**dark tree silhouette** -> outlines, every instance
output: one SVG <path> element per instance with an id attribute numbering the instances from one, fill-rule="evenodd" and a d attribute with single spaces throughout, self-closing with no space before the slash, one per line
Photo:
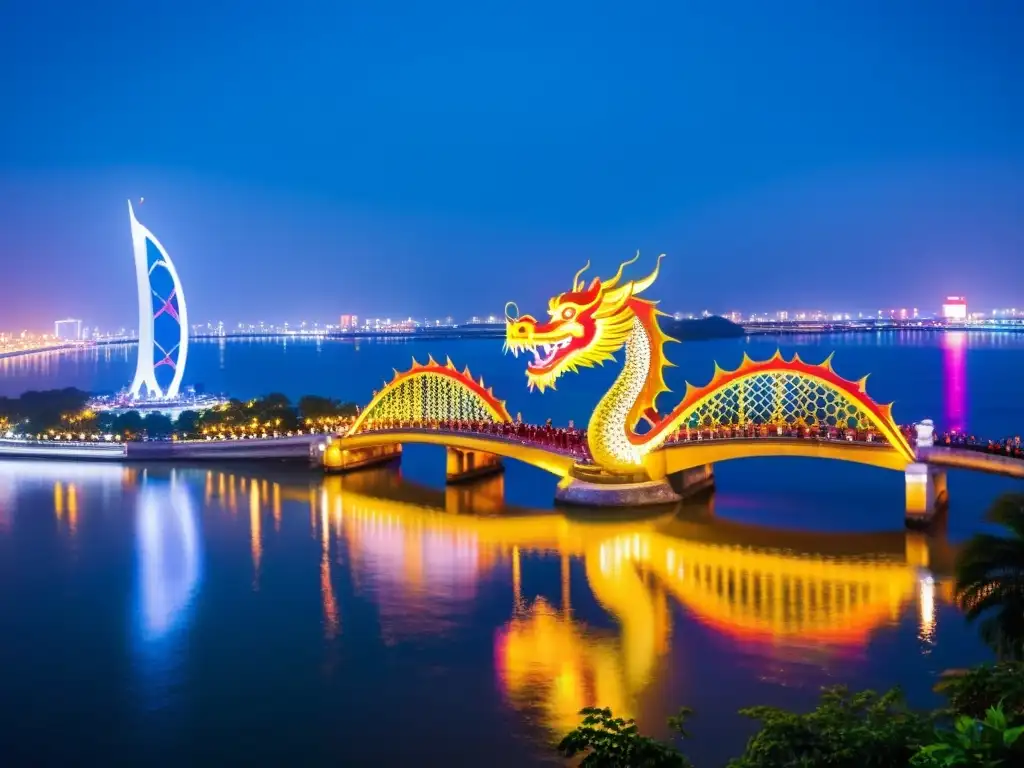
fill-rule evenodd
<path id="1" fill-rule="evenodd" d="M 993 648 L 1001 659 L 1014 660 L 1024 659 L 1024 493 L 1006 493 L 993 502 L 986 515 L 988 521 L 1003 526 L 1006 535 L 979 533 L 969 540 L 959 554 L 956 564 L 956 598 L 969 623 L 980 620 L 979 631 L 982 639 Z"/>

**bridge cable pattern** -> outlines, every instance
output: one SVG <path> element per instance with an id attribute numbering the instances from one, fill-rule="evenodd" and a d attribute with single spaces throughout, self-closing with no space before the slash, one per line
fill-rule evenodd
<path id="1" fill-rule="evenodd" d="M 495 397 L 493 391 L 484 384 L 483 379 L 475 380 L 468 368 L 458 371 L 449 359 L 444 366 L 431 359 L 425 365 L 413 360 L 413 367 L 405 372 L 395 372 L 395 377 L 376 395 L 349 430 L 349 435 L 369 430 L 386 423 L 439 422 L 450 420 L 469 422 L 512 422 L 504 403 Z"/>
<path id="2" fill-rule="evenodd" d="M 757 374 L 716 390 L 691 412 L 685 422 L 685 426 L 690 428 L 755 425 L 775 425 L 800 427 L 825 426 L 850 429 L 867 429 L 871 427 L 871 421 L 866 410 L 861 404 L 834 388 L 797 373 L 776 370 Z"/>

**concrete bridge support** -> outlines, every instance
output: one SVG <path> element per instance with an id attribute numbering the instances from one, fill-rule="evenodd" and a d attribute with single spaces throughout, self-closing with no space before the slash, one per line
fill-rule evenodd
<path id="1" fill-rule="evenodd" d="M 575 465 L 570 475 L 559 482 L 556 492 L 556 503 L 568 506 L 598 508 L 602 507 L 619 508 L 638 508 L 647 506 L 675 504 L 680 501 L 680 496 L 673 488 L 665 474 L 663 465 L 654 467 L 659 471 L 654 481 L 648 472 L 640 471 L 633 475 L 615 475 L 593 466 Z"/>
<path id="2" fill-rule="evenodd" d="M 906 506 L 905 519 L 907 527 L 918 528 L 929 527 L 937 515 L 945 510 L 948 504 L 948 493 L 946 471 L 941 468 L 922 463 L 912 463 L 905 470 L 906 490 Z"/>
<path id="3" fill-rule="evenodd" d="M 384 445 L 353 449 L 342 449 L 337 442 L 331 442 L 319 455 L 319 461 L 326 473 L 341 473 L 353 471 L 365 468 L 389 464 L 400 460 L 402 452 L 402 445 Z"/>
<path id="4" fill-rule="evenodd" d="M 448 484 L 459 483 L 503 472 L 504 468 L 500 457 L 494 454 L 472 449 L 454 448 L 450 447 L 445 449 L 447 456 L 446 477 Z"/>
<path id="5" fill-rule="evenodd" d="M 713 490 L 715 486 L 714 471 L 714 464 L 705 464 L 668 475 L 668 480 L 672 488 L 683 500 Z"/>

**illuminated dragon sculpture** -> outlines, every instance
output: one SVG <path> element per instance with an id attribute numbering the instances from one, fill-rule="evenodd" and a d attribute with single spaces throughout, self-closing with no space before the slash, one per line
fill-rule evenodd
<path id="1" fill-rule="evenodd" d="M 549 300 L 547 321 L 520 314 L 514 302 L 506 305 L 506 352 L 529 351 L 533 356 L 526 369 L 529 386 L 543 392 L 565 373 L 615 360 L 614 354 L 625 346 L 625 360 L 622 371 L 594 410 L 588 426 L 588 445 L 595 464 L 612 473 L 635 474 L 644 468 L 645 458 L 657 449 L 717 391 L 751 377 L 780 372 L 820 383 L 852 404 L 879 430 L 888 443 L 912 460 L 913 454 L 892 419 L 890 405 L 879 406 L 866 397 L 865 380 L 852 382 L 835 375 L 828 360 L 820 365 L 810 365 L 796 358 L 785 362 L 779 354 L 767 361 L 755 362 L 745 357 L 743 365 L 733 372 L 716 368 L 715 377 L 706 387 L 688 385 L 682 401 L 671 413 L 660 415 L 655 404 L 659 395 L 668 391 L 663 370 L 672 365 L 664 355 L 664 345 L 673 340 L 661 330 L 656 303 L 640 297 L 658 278 L 662 255 L 651 273 L 637 280 L 623 280 L 625 269 L 639 258 L 639 254 L 623 264 L 609 281 L 595 277 L 588 285 L 582 278 L 590 262 L 574 276 L 572 289 Z M 643 432 L 637 430 L 645 420 L 649 427 Z"/>

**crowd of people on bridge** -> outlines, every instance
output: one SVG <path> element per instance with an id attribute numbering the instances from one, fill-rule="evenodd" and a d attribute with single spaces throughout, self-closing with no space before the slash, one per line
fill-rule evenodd
<path id="1" fill-rule="evenodd" d="M 1020 435 L 993 440 L 980 437 L 973 434 L 957 431 L 945 431 L 934 435 L 934 445 L 1001 455 L 1018 459 L 1024 459 L 1024 448 Z M 902 428 L 913 446 L 916 437 L 916 432 L 914 424 Z"/>
<path id="2" fill-rule="evenodd" d="M 748 423 L 743 425 L 721 426 L 692 428 L 684 427 L 677 430 L 668 438 L 668 443 L 723 439 L 786 438 L 828 440 L 844 440 L 852 442 L 881 442 L 885 441 L 878 433 L 869 429 L 856 429 L 848 427 L 831 425 L 775 424 L 762 424 Z"/>
<path id="3" fill-rule="evenodd" d="M 576 429 L 571 421 L 568 427 L 555 427 L 549 418 L 544 425 L 527 424 L 519 418 L 513 422 L 495 422 L 491 421 L 450 419 L 400 420 L 389 419 L 377 420 L 363 427 L 368 430 L 395 430 L 402 429 L 433 430 L 447 432 L 467 432 L 483 436 L 496 437 L 525 444 L 531 444 L 572 455 L 580 462 L 586 463 L 591 460 L 587 443 L 586 430 Z"/>
<path id="4" fill-rule="evenodd" d="M 442 420 L 375 420 L 363 425 L 364 430 L 420 429 L 453 432 L 467 432 L 535 445 L 571 455 L 584 464 L 591 461 L 587 440 L 587 430 L 574 427 L 572 420 L 567 427 L 554 427 L 550 418 L 542 425 L 526 423 L 519 414 L 515 421 L 502 423 L 489 421 L 452 419 Z M 683 427 L 676 430 L 666 440 L 667 445 L 707 440 L 771 438 L 781 438 L 843 441 L 873 444 L 884 443 L 886 439 L 875 430 L 832 425 L 774 424 L 748 424 L 728 426 Z M 964 432 L 948 431 L 934 435 L 935 445 L 966 449 L 1024 459 L 1024 448 L 1020 435 L 999 440 L 984 439 Z M 916 425 L 911 424 L 898 427 L 910 445 L 916 445 Z"/>
<path id="5" fill-rule="evenodd" d="M 515 421 L 504 423 L 484 421 L 449 419 L 445 420 L 404 420 L 388 419 L 378 420 L 362 425 L 365 430 L 421 429 L 454 432 L 466 432 L 529 443 L 569 453 L 584 461 L 589 459 L 586 429 L 576 428 L 571 420 L 567 427 L 554 427 L 550 418 L 542 426 L 523 422 L 520 415 Z M 884 438 L 871 429 L 857 429 L 841 426 L 810 426 L 791 424 L 751 424 L 697 428 L 681 427 L 668 436 L 666 443 L 671 444 L 708 440 L 765 438 L 783 438 L 833 440 L 867 443 L 884 442 Z"/>

